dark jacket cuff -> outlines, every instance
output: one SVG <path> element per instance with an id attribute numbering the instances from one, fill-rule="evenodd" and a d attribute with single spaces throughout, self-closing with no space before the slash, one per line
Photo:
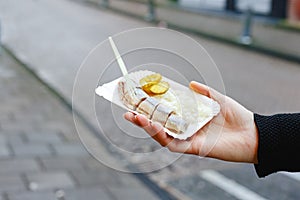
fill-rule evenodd
<path id="1" fill-rule="evenodd" d="M 259 140 L 257 156 L 258 156 L 258 164 L 255 164 L 255 168 L 256 172 L 259 177 L 264 177 L 272 173 L 279 171 L 300 171 L 300 165 L 299 163 L 300 159 L 298 153 L 300 149 L 300 139 L 299 135 L 300 121 L 300 114 L 282 114 L 270 116 L 263 116 L 258 114 L 254 114 L 254 119 L 258 129 L 258 134 Z"/>

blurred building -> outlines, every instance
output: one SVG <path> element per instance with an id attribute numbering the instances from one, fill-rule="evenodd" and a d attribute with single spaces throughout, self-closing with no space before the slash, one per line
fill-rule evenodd
<path id="1" fill-rule="evenodd" d="M 290 0 L 289 3 L 288 10 L 288 14 L 289 22 L 293 24 L 294 23 L 299 25 L 300 23 L 300 0 Z"/>
<path id="2" fill-rule="evenodd" d="M 234 12 L 244 12 L 249 9 L 250 9 L 255 13 L 260 15 L 264 15 L 276 18 L 286 18 L 288 15 L 288 10 L 289 12 L 288 5 L 288 0 L 179 0 L 179 5 L 186 7 L 191 7 L 200 9 L 219 10 L 226 10 Z M 291 0 L 292 4 L 295 5 L 298 0 Z M 295 14 L 292 15 L 295 16 Z"/>

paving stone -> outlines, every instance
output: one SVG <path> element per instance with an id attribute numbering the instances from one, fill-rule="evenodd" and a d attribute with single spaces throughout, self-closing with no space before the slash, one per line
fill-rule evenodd
<path id="1" fill-rule="evenodd" d="M 3 158 L 8 157 L 12 154 L 11 153 L 7 145 L 5 144 L 1 144 L 0 142 L 0 158 L 1 158 L 5 157 Z"/>
<path id="2" fill-rule="evenodd" d="M 118 172 L 120 173 L 117 173 L 118 178 L 117 178 L 119 181 L 122 187 L 134 188 L 138 188 L 142 185 L 144 184 L 136 178 L 135 178 L 133 174 Z"/>
<path id="3" fill-rule="evenodd" d="M 63 137 L 69 142 L 76 142 L 80 143 L 81 142 L 76 132 L 77 131 L 72 131 L 68 132 L 64 131 L 65 132 L 62 132 Z"/>
<path id="4" fill-rule="evenodd" d="M 53 189 L 57 189 L 74 187 L 75 184 L 71 177 L 70 177 L 68 173 L 64 172 L 45 172 L 41 173 L 27 174 L 26 177 L 28 181 L 28 188 L 33 191 L 48 190 Z"/>
<path id="5" fill-rule="evenodd" d="M 89 185 L 91 186 L 94 185 L 104 185 L 119 186 L 120 184 L 120 180 L 119 182 L 118 177 L 116 174 L 117 172 L 112 170 L 108 170 L 108 169 L 105 170 L 101 169 L 103 170 L 85 171 L 72 171 L 72 175 L 81 186 L 85 187 Z"/>
<path id="6" fill-rule="evenodd" d="M 104 176 L 104 174 L 102 178 L 105 180 L 105 178 L 109 181 L 107 182 L 112 182 L 113 185 L 117 185 L 115 184 L 122 186 L 130 185 L 130 187 L 141 187 L 141 182 L 133 175 L 129 173 L 126 173 L 114 170 L 113 168 L 108 168 L 110 167 L 106 166 L 95 159 L 87 159 L 89 160 L 85 163 L 87 167 L 87 169 L 91 172 L 96 171 L 100 173 L 107 172 L 108 177 Z M 84 178 L 80 181 L 84 183 Z M 97 177 L 96 179 L 93 181 L 97 181 Z M 108 180 L 109 178 L 112 180 Z"/>
<path id="7" fill-rule="evenodd" d="M 158 199 L 158 197 L 154 195 L 152 191 L 151 191 L 146 187 L 141 187 L 141 186 L 145 185 L 131 174 L 125 173 L 118 172 L 120 173 L 117 173 L 118 177 L 117 180 L 120 181 L 120 185 L 117 187 L 111 186 L 113 187 L 108 187 L 108 188 L 113 194 L 116 198 L 117 199 L 143 199 L 145 200 Z"/>
<path id="8" fill-rule="evenodd" d="M 40 167 L 36 160 L 32 159 L 17 158 L 19 159 L 13 158 L 15 159 L 4 160 L 0 160 L 0 174 L 3 173 L 11 173 L 26 172 L 39 171 L 40 169 Z"/>
<path id="9" fill-rule="evenodd" d="M 96 159 L 94 158 L 90 158 L 92 159 L 88 159 L 85 164 L 88 168 L 90 170 L 96 170 L 103 169 L 104 169 L 104 170 L 108 167 L 106 166 L 100 162 Z"/>
<path id="10" fill-rule="evenodd" d="M 86 160 L 81 157 L 76 157 L 62 156 L 58 157 L 56 156 L 52 156 L 50 157 L 44 157 L 40 159 L 42 163 L 46 170 L 52 171 L 55 170 L 84 170 L 85 166 L 84 167 L 85 161 Z"/>
<path id="11" fill-rule="evenodd" d="M 71 144 L 66 143 L 62 144 L 57 144 L 53 145 L 53 147 L 58 155 L 63 155 L 76 156 L 89 155 L 88 153 L 81 143 L 77 143 Z"/>
<path id="12" fill-rule="evenodd" d="M 12 144 L 13 151 L 15 155 L 20 156 L 44 156 L 51 155 L 52 153 L 50 147 L 50 146 L 43 144 Z"/>
<path id="13" fill-rule="evenodd" d="M 18 194 L 12 193 L 8 193 L 8 200 L 58 200 L 53 192 L 49 192 L 45 191 L 47 192 L 32 192 L 16 193 Z"/>
<path id="14" fill-rule="evenodd" d="M 24 143 L 24 134 L 15 132 L 11 132 L 9 131 L 7 132 L 1 131 L 0 140 L 0 144 L 6 143 L 11 144 L 17 144 Z"/>
<path id="15" fill-rule="evenodd" d="M 31 143 L 61 143 L 63 141 L 63 137 L 56 133 L 45 133 L 47 134 L 41 133 L 26 133 L 25 136 L 28 142 Z"/>
<path id="16" fill-rule="evenodd" d="M 71 126 L 66 126 L 66 125 L 74 123 L 73 121 L 69 121 L 69 119 L 67 119 L 71 116 L 62 117 L 61 114 L 63 114 L 64 113 L 57 113 L 57 114 L 53 114 L 51 115 L 58 118 L 63 120 L 58 121 L 57 119 L 48 120 L 50 121 L 46 123 L 44 127 L 44 130 L 51 130 L 56 132 L 57 133 L 62 133 L 62 134 L 66 133 L 70 133 L 76 135 L 76 131 L 75 127 Z M 60 116 L 56 115 L 59 114 L 61 115 Z M 65 108 L 60 108 L 63 109 Z"/>
<path id="17" fill-rule="evenodd" d="M 107 162 L 104 162 L 93 157 L 91 157 L 85 162 L 85 166 L 86 165 L 88 170 L 98 170 L 107 169 L 107 168 L 112 170 L 115 171 L 115 169 L 109 165 L 107 165 Z M 110 156 L 109 158 L 105 158 L 109 161 L 114 162 L 116 162 L 113 160 L 118 158 L 119 165 L 123 167 L 128 166 L 129 161 L 119 156 L 114 157 L 110 157 L 114 155 L 112 155 L 108 152 L 105 150 L 103 150 L 103 155 L 108 156 L 106 157 Z M 104 149 L 102 146 L 101 149 Z"/>
<path id="18" fill-rule="evenodd" d="M 26 190 L 26 188 L 21 178 L 21 176 L 15 175 L 0 175 L 0 192 L 17 191 L 22 191 Z"/>
<path id="19" fill-rule="evenodd" d="M 0 145 L 4 144 L 5 142 L 6 144 L 6 138 L 2 135 L 0 135 Z"/>
<path id="20" fill-rule="evenodd" d="M 82 189 L 78 189 L 74 190 L 75 189 L 63 191 L 65 192 L 65 199 L 63 200 L 94 200 L 98 199 L 105 200 L 115 200 L 115 198 L 111 197 L 109 193 L 106 190 L 99 187 L 97 188 L 91 188 L 85 189 L 87 188 Z"/>
<path id="21" fill-rule="evenodd" d="M 34 125 L 30 124 L 22 124 L 22 122 L 18 121 L 13 125 L 8 123 L 2 124 L 1 125 L 1 129 L 2 127 L 3 131 L 8 132 L 19 132 L 17 133 L 24 132 L 30 132 L 34 131 L 35 128 Z M 18 126 L 14 125 L 17 124 L 18 124 Z"/>

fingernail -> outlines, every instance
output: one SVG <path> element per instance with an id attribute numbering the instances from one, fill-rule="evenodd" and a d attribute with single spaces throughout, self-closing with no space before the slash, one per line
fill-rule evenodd
<path id="1" fill-rule="evenodd" d="M 134 115 L 134 114 L 130 112 L 127 112 L 123 114 L 123 116 L 126 120 L 130 121 Z"/>
<path id="2" fill-rule="evenodd" d="M 123 116 L 123 118 L 127 120 L 127 113 L 124 113 Z"/>
<path id="3" fill-rule="evenodd" d="M 198 83 L 195 81 L 191 81 L 189 85 L 191 88 L 195 88 L 193 87 Z"/>

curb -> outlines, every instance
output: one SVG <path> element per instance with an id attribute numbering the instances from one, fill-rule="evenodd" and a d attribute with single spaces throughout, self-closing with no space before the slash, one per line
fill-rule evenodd
<path id="1" fill-rule="evenodd" d="M 254 52 L 260 53 L 274 57 L 289 61 L 291 62 L 300 63 L 300 56 L 297 56 L 281 52 L 261 46 L 254 44 L 246 45 L 239 42 L 238 40 L 230 39 L 214 35 L 203 32 L 181 27 L 175 24 L 169 23 L 167 22 L 168 26 L 166 27 L 179 31 L 183 31 L 189 33 L 194 34 L 203 38 L 224 43 L 230 45 L 247 50 Z M 143 17 L 137 14 L 136 14 L 115 8 L 109 7 L 104 7 L 96 3 L 88 1 L 83 1 L 85 2 L 76 2 L 78 3 L 88 5 L 93 7 L 97 9 L 110 11 L 120 15 L 125 15 L 141 21 L 147 22 L 152 24 L 156 26 L 159 21 L 159 20 L 148 21 Z"/>
<path id="2" fill-rule="evenodd" d="M 242 49 L 249 50 L 249 51 L 261 53 L 267 55 L 285 60 L 292 62 L 298 63 L 299 65 L 300 61 L 300 57 L 288 54 L 283 53 L 259 46 L 251 44 L 252 45 L 247 45 L 240 43 L 236 40 L 232 40 L 225 38 L 224 38 L 217 36 L 211 35 L 206 33 L 193 30 L 180 27 L 177 26 L 173 24 L 168 24 L 170 28 L 173 28 L 174 30 L 183 31 L 194 34 L 196 35 L 210 40 L 217 41 L 234 46 Z"/>

